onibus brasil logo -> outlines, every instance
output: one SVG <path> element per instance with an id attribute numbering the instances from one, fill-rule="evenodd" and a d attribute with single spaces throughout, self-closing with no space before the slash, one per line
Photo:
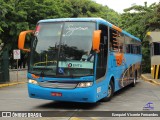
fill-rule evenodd
<path id="1" fill-rule="evenodd" d="M 153 102 L 148 102 L 143 108 L 143 110 L 154 110 Z"/>

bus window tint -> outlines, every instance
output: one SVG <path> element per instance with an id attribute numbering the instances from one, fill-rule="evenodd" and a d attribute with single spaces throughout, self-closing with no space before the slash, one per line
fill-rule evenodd
<path id="1" fill-rule="evenodd" d="M 100 52 L 98 54 L 98 60 L 96 74 L 97 76 L 96 77 L 97 79 L 103 77 L 105 75 L 106 71 L 107 58 L 108 48 L 108 39 L 107 41 L 108 36 L 107 38 L 108 32 L 108 27 L 104 25 L 100 25 L 99 29 L 102 30 L 100 44 Z"/>
<path id="2" fill-rule="evenodd" d="M 125 51 L 126 53 L 135 54 L 141 54 L 141 47 L 140 42 L 135 40 L 136 39 L 131 39 L 130 37 L 126 36 L 125 37 L 125 44 L 124 48 L 125 46 Z"/>
<path id="3" fill-rule="evenodd" d="M 127 36 L 125 36 L 125 52 L 127 53 L 131 53 L 131 38 L 130 38 Z"/>
<path id="4" fill-rule="evenodd" d="M 118 46 L 117 35 L 118 37 L 117 31 L 114 30 L 110 28 L 110 51 L 118 51 Z"/>
<path id="5" fill-rule="evenodd" d="M 124 39 L 125 41 L 124 34 L 122 33 L 118 33 L 117 39 L 118 41 L 118 51 L 122 53 L 124 52 Z"/>
<path id="6" fill-rule="evenodd" d="M 110 51 L 115 51 L 123 53 L 124 51 L 124 46 L 125 38 L 124 34 L 112 29 L 110 29 Z"/>

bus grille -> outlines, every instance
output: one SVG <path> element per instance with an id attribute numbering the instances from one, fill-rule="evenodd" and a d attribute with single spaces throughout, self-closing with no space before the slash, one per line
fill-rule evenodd
<path id="1" fill-rule="evenodd" d="M 76 88 L 77 84 L 78 83 L 68 83 L 64 82 L 66 83 L 60 82 L 46 81 L 42 82 L 38 82 L 39 86 L 49 88 L 60 88 L 71 89 Z"/>

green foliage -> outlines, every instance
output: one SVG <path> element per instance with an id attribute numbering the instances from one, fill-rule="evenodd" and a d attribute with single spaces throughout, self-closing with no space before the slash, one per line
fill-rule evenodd
<path id="1" fill-rule="evenodd" d="M 91 0 L 40 0 L 0 0 L 0 10 L 1 8 L 0 15 L 0 20 L 1 18 L 0 25 L 0 32 L 1 38 L 5 44 L 10 48 L 8 49 L 13 49 L 17 47 L 17 43 L 18 36 L 21 31 L 30 29 L 34 29 L 37 22 L 42 19 L 62 18 L 73 17 L 101 17 L 107 20 L 112 23 L 116 24 L 117 26 L 119 23 L 119 14 L 105 6 L 98 4 Z"/>
<path id="2" fill-rule="evenodd" d="M 119 14 L 107 6 L 103 6 L 91 0 L 0 0 L 0 38 L 3 42 L 4 43 L 6 48 L 10 50 L 17 48 L 17 42 L 18 36 L 20 32 L 25 30 L 34 29 L 37 22 L 42 19 L 65 18 L 70 17 L 68 18 L 79 17 L 100 17 L 118 26 L 119 26 L 127 31 L 143 40 L 144 36 L 145 36 L 146 32 L 150 31 L 159 30 L 160 28 L 160 4 L 155 4 L 155 3 L 149 6 L 148 6 L 146 1 L 143 6 L 138 6 L 136 5 L 129 8 L 125 9 L 123 14 Z M 142 46 L 143 60 L 143 72 L 149 72 L 150 70 L 150 58 L 149 47 L 148 42 L 144 41 L 142 42 L 143 48 Z"/>
<path id="3" fill-rule="evenodd" d="M 21 31 L 32 29 L 35 29 L 36 24 L 39 20 L 44 19 L 63 18 L 84 17 L 99 17 L 103 18 L 112 23 L 116 25 L 119 25 L 120 21 L 120 15 L 106 6 L 103 6 L 91 0 L 0 0 L 0 37 L 5 45 L 4 47 L 8 49 L 11 55 L 13 49 L 17 49 L 17 44 L 18 36 Z"/>
<path id="4" fill-rule="evenodd" d="M 151 64 L 150 60 L 151 62 L 150 55 L 149 42 L 147 41 L 143 41 L 142 52 L 143 56 L 142 54 L 142 73 L 150 73 L 151 71 L 150 72 Z"/>
<path id="5" fill-rule="evenodd" d="M 145 1 L 144 6 L 138 6 L 136 5 L 129 8 L 125 9 L 123 14 L 121 16 L 121 24 L 120 26 L 127 31 L 134 35 L 138 37 L 142 40 L 142 52 L 143 56 L 142 63 L 142 72 L 147 73 L 145 72 L 150 72 L 150 55 L 149 42 L 143 40 L 147 32 L 150 31 L 159 30 L 160 28 L 160 4 L 156 5 L 158 4 L 153 3 L 152 5 L 148 6 L 147 5 L 147 1 L 146 3 Z"/>
<path id="6" fill-rule="evenodd" d="M 119 14 L 107 6 L 103 6 L 91 0 L 0 0 L 0 38 L 5 45 L 5 47 L 11 51 L 12 50 L 16 48 L 17 48 L 17 42 L 18 36 L 20 32 L 25 30 L 34 29 L 37 22 L 42 19 L 65 18 L 70 17 L 68 18 L 79 17 L 100 17 L 118 26 L 119 26 L 132 34 L 138 37 L 143 41 L 142 44 L 143 62 L 142 60 L 143 66 L 143 72 L 150 72 L 150 59 L 149 46 L 147 42 L 142 40 L 146 36 L 146 32 L 150 31 L 159 30 L 160 28 L 160 4 L 155 4 L 155 3 L 149 6 L 148 6 L 146 1 L 143 6 L 138 6 L 136 5 L 129 8 L 125 9 L 123 14 Z"/>

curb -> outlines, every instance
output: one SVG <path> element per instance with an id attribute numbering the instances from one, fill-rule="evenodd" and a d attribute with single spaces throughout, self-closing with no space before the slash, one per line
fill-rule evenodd
<path id="1" fill-rule="evenodd" d="M 21 84 L 24 84 L 28 82 L 13 82 L 15 83 L 10 83 L 0 84 L 0 88 L 10 86 Z"/>
<path id="2" fill-rule="evenodd" d="M 141 75 L 141 78 L 146 81 L 153 83 L 157 85 L 160 85 L 160 82 L 158 82 L 152 79 L 149 79 L 143 75 Z"/>

